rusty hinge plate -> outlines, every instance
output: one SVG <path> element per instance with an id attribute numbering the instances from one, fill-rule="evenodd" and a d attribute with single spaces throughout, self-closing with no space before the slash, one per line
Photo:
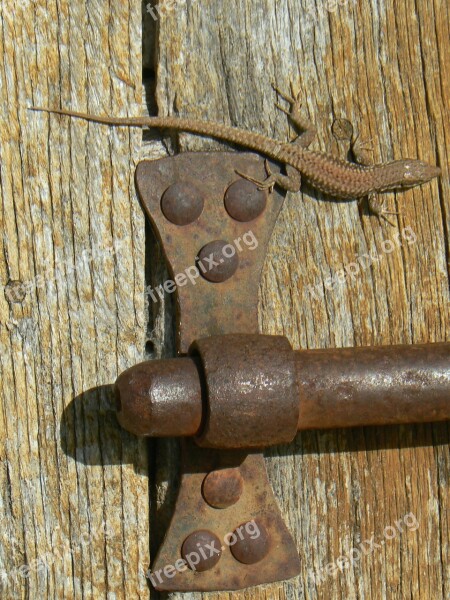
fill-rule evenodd
<path id="1" fill-rule="evenodd" d="M 177 287 L 178 329 L 178 351 L 184 354 L 195 339 L 229 333 L 258 333 L 257 307 L 260 278 L 271 234 L 284 199 L 282 194 L 275 190 L 270 195 L 260 191 L 252 184 L 235 174 L 237 169 L 257 178 L 264 178 L 265 170 L 263 159 L 256 155 L 225 152 L 185 153 L 172 157 L 155 161 L 143 161 L 137 166 L 136 183 L 143 205 L 157 232 L 174 278 L 194 271 L 200 251 L 214 241 L 222 240 L 237 250 L 233 258 L 238 260 L 237 270 L 226 280 L 213 283 L 200 275 Z M 245 221 L 232 218 L 231 213 L 242 219 L 250 219 Z M 189 223 L 179 225 L 172 221 L 185 222 Z"/>
<path id="2" fill-rule="evenodd" d="M 150 580 L 156 589 L 163 591 L 209 591 L 234 590 L 293 577 L 300 572 L 300 562 L 295 544 L 283 521 L 267 477 L 263 455 L 224 451 L 205 451 L 195 446 L 192 441 L 186 440 L 183 455 L 184 459 L 182 480 L 173 518 L 166 536 L 149 575 Z M 184 542 L 192 533 L 205 531 L 213 534 L 207 543 L 204 537 L 193 538 L 190 550 L 191 555 L 182 552 Z M 212 486 L 219 488 L 221 502 L 235 502 L 230 506 L 216 509 L 208 503 L 205 497 L 214 503 Z M 221 554 L 217 564 L 205 571 L 199 571 L 204 555 L 209 560 L 216 558 L 220 549 Z M 196 565 L 194 570 L 183 564 L 183 557 Z M 207 486 L 210 472 L 215 476 L 215 484 Z M 197 547 L 196 538 L 201 545 Z M 239 561 L 232 552 L 239 556 Z"/>

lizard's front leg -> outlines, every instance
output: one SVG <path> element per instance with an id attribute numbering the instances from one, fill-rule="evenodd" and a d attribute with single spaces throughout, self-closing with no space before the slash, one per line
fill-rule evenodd
<path id="1" fill-rule="evenodd" d="M 373 151 L 370 142 L 365 142 L 361 140 L 359 135 L 355 135 L 352 124 L 347 119 L 336 119 L 333 124 L 332 129 L 333 135 L 338 140 L 348 142 L 348 148 L 356 163 L 365 166 L 373 165 L 372 156 Z M 392 226 L 397 226 L 385 216 L 388 215 L 398 215 L 398 212 L 385 210 L 385 199 L 374 192 L 368 195 L 368 206 L 370 214 L 376 215 L 379 220 L 383 219 Z M 359 205 L 363 199 L 358 199 Z"/>
<path id="2" fill-rule="evenodd" d="M 380 197 L 375 193 L 373 193 L 368 195 L 368 202 L 369 212 L 374 215 L 381 219 L 385 220 L 390 226 L 396 227 L 396 224 L 387 218 L 386 215 L 399 215 L 400 213 L 396 211 L 391 211 L 385 210 L 385 199 Z"/>

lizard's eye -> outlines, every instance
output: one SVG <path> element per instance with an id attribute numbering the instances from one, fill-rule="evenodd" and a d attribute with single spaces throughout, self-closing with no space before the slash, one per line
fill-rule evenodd
<path id="1" fill-rule="evenodd" d="M 404 168 L 403 178 L 406 180 L 415 179 L 415 176 L 412 171 L 412 164 L 410 163 L 405 163 Z"/>
<path id="2" fill-rule="evenodd" d="M 436 176 L 440 175 L 441 171 L 439 167 L 432 166 L 421 160 L 406 160 L 403 164 L 403 183 L 405 186 L 410 185 L 420 184 L 430 180 Z"/>

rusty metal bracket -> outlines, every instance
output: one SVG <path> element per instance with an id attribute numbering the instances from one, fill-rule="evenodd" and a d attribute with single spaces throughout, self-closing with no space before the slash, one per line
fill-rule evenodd
<path id="1" fill-rule="evenodd" d="M 299 559 L 293 539 L 284 524 L 271 489 L 262 454 L 247 451 L 292 440 L 298 430 L 307 429 L 450 420 L 450 344 L 293 351 L 285 337 L 259 335 L 257 308 L 260 277 L 272 231 L 284 199 L 276 190 L 269 195 L 236 174 L 237 168 L 261 181 L 265 172 L 264 161 L 256 155 L 231 153 L 190 153 L 156 161 L 139 163 L 136 174 L 137 187 L 144 207 L 162 243 L 173 279 L 162 286 L 163 293 L 177 292 L 177 343 L 179 358 L 141 363 L 122 373 L 116 383 L 118 418 L 123 427 L 138 435 L 193 437 L 197 445 L 190 440 L 183 440 L 182 480 L 172 522 L 150 572 L 150 580 L 159 591 L 211 591 L 234 590 L 293 577 L 300 572 Z"/>
<path id="2" fill-rule="evenodd" d="M 224 152 L 186 153 L 156 161 L 142 161 L 136 171 L 137 188 L 144 207 L 162 244 L 174 282 L 178 275 L 177 296 L 177 343 L 179 353 L 186 353 L 194 339 L 229 333 L 259 333 L 257 307 L 261 272 L 272 232 L 284 198 L 276 189 L 270 196 L 236 174 L 237 168 L 256 178 L 265 178 L 264 160 L 255 155 Z M 194 268 L 198 268 L 199 274 L 192 283 L 189 273 L 195 277 Z M 211 267 L 211 259 L 219 264 Z"/>
<path id="3" fill-rule="evenodd" d="M 141 200 L 162 244 L 177 291 L 177 347 L 180 354 L 186 354 L 194 340 L 232 333 L 258 333 L 258 297 L 261 274 L 270 238 L 285 197 L 276 190 L 269 195 L 236 174 L 238 169 L 256 178 L 265 178 L 265 161 L 256 154 L 209 153 L 185 153 L 172 158 L 139 163 L 136 173 L 136 183 Z M 153 574 L 181 559 L 186 538 L 193 535 L 193 552 L 199 552 L 196 532 L 207 530 L 222 540 L 245 523 L 255 522 L 260 532 L 258 539 L 225 547 L 217 563 L 200 572 L 199 568 L 169 571 L 170 576 L 152 580 L 157 589 L 174 591 L 239 589 L 296 576 L 300 569 L 298 554 L 291 536 L 283 522 L 269 484 L 262 454 L 228 458 L 232 462 L 241 457 L 243 463 L 231 470 L 218 467 L 218 454 L 211 450 L 191 449 L 184 453 L 181 485 L 173 519 L 152 569 Z M 233 484 L 236 473 L 243 478 L 243 495 L 231 506 L 215 508 L 205 500 L 203 487 L 209 472 L 210 483 L 215 475 L 226 488 Z M 177 397 L 178 414 L 172 404 L 167 423 L 173 423 L 177 415 L 186 422 L 185 430 L 200 432 L 202 411 L 185 409 L 189 397 L 183 394 Z M 131 385 L 126 401 L 122 393 L 121 406 L 133 406 L 142 416 L 147 412 L 143 405 L 136 407 L 136 398 L 146 401 Z M 262 544 L 265 549 L 264 556 L 253 553 Z M 215 490 L 221 489 L 225 504 L 227 492 L 216 483 Z M 154 415 L 148 420 L 161 422 Z M 242 554 L 236 554 L 239 546 Z"/>
<path id="4" fill-rule="evenodd" d="M 151 570 L 150 580 L 156 589 L 164 591 L 195 591 L 234 590 L 293 577 L 299 573 L 300 563 L 296 546 L 281 516 L 266 473 L 264 457 L 261 453 L 249 454 L 238 451 L 202 450 L 186 439 L 183 443 L 183 460 L 181 485 L 170 527 Z M 177 571 L 177 559 L 181 567 Z"/>

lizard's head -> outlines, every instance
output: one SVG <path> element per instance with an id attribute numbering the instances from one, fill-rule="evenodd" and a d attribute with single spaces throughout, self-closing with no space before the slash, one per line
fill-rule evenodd
<path id="1" fill-rule="evenodd" d="M 421 160 L 409 159 L 405 159 L 392 162 L 386 165 L 386 174 L 388 174 L 378 191 L 385 191 L 399 188 L 402 189 L 408 188 L 423 184 L 440 175 L 442 170 L 439 167 L 431 165 Z"/>

